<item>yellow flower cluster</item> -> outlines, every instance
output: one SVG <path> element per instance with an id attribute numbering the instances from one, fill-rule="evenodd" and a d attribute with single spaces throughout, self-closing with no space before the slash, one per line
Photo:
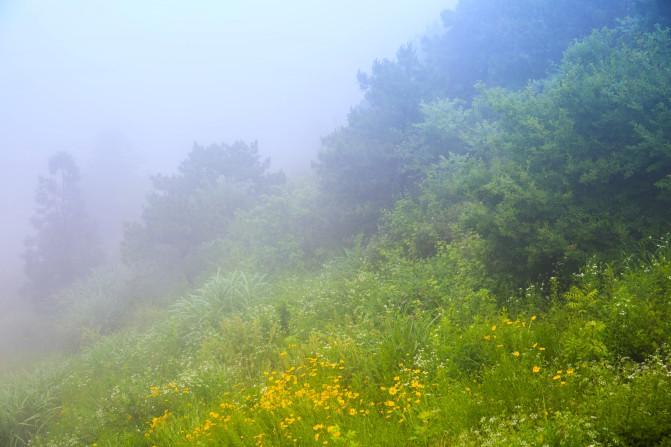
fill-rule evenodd
<path id="1" fill-rule="evenodd" d="M 194 428 L 191 433 L 186 434 L 186 439 L 189 441 L 193 441 L 197 439 L 211 434 L 213 428 L 219 426 L 223 427 L 231 421 L 232 417 L 231 412 L 237 408 L 237 405 L 231 403 L 223 402 L 219 406 L 222 412 L 215 411 L 211 411 L 208 416 L 202 424 Z"/>
<path id="2" fill-rule="evenodd" d="M 572 368 L 567 368 L 565 372 L 562 370 L 557 370 L 555 374 L 555 375 L 552 376 L 552 380 L 559 383 L 561 385 L 566 385 L 567 383 L 566 378 L 569 377 L 573 376 L 575 374 L 575 370 Z"/>
<path id="3" fill-rule="evenodd" d="M 144 433 L 145 437 L 149 437 L 171 416 L 171 412 L 169 410 L 165 410 L 162 416 L 153 417 L 149 423 L 149 429 Z"/>
<path id="4" fill-rule="evenodd" d="M 257 447 L 261 447 L 264 445 L 265 433 L 260 433 L 252 437 L 256 440 L 255 441 Z"/>
<path id="5" fill-rule="evenodd" d="M 166 395 L 173 394 L 177 395 L 186 394 L 190 393 L 190 387 L 180 387 L 176 382 L 172 381 L 160 387 L 155 385 L 150 386 L 149 391 L 149 398 L 156 398 L 162 395 Z"/>
<path id="6" fill-rule="evenodd" d="M 322 423 L 313 425 L 313 430 L 315 431 L 314 438 L 315 441 L 320 441 L 322 438 L 322 445 L 328 445 L 328 440 L 324 438 L 330 437 L 332 440 L 337 441 L 341 436 L 341 428 L 337 425 L 330 425 L 326 426 Z"/>
<path id="7" fill-rule="evenodd" d="M 266 430 L 253 437 L 257 446 L 263 446 L 272 437 L 279 435 L 290 441 L 297 442 L 304 430 L 312 428 L 314 441 L 321 445 L 336 443 L 345 439 L 339 424 L 350 418 L 358 418 L 378 414 L 387 419 L 396 419 L 402 423 L 406 420 L 413 407 L 420 403 L 424 393 L 423 378 L 427 373 L 419 369 L 400 366 L 399 372 L 389 387 L 381 387 L 384 392 L 384 398 L 378 401 L 366 400 L 346 382 L 343 372 L 346 368 L 343 360 L 331 361 L 320 355 L 313 355 L 297 366 L 292 366 L 282 371 L 267 371 L 265 383 L 256 399 L 250 397 L 243 403 L 222 402 L 217 410 L 210 412 L 207 419 L 185 436 L 187 441 L 194 442 L 203 437 L 212 435 L 216 428 L 223 430 L 232 419 L 233 411 L 237 414 L 236 423 L 258 428 L 258 419 L 267 420 L 261 413 L 272 415 L 278 425 L 270 432 Z M 306 414 L 310 415 L 311 422 L 304 420 Z"/>
<path id="8" fill-rule="evenodd" d="M 575 372 L 574 368 L 569 367 L 565 371 L 561 369 L 556 371 L 555 373 L 550 376 L 551 381 L 558 383 L 561 385 L 567 385 L 567 378 L 574 376 Z M 537 374 L 541 372 L 541 367 L 535 364 L 532 368 L 532 373 Z"/>
<path id="9" fill-rule="evenodd" d="M 282 372 L 273 371 L 266 373 L 267 379 L 267 385 L 262 391 L 258 404 L 258 408 L 271 412 L 276 410 L 289 408 L 299 402 L 311 406 L 316 409 L 328 410 L 340 414 L 346 413 L 352 415 L 366 411 L 355 407 L 363 404 L 359 394 L 347 386 L 342 384 L 343 377 L 339 372 L 345 369 L 344 361 L 332 362 L 318 356 L 314 356 L 307 359 L 307 365 L 292 367 Z"/>
<path id="10" fill-rule="evenodd" d="M 501 326 L 506 327 L 506 326 L 529 329 L 538 318 L 536 315 L 532 315 L 526 319 L 519 319 L 513 320 L 506 318 L 501 320 Z M 567 385 L 567 378 L 572 376 L 576 373 L 572 367 L 565 370 L 557 370 L 556 373 L 546 376 L 553 382 L 563 385 Z M 528 351 L 530 351 L 534 358 L 538 358 L 539 354 L 542 355 L 547 349 L 536 341 L 528 347 Z M 484 341 L 490 342 L 498 339 L 496 334 L 498 328 L 497 324 L 492 324 L 487 334 L 482 337 Z M 532 364 L 531 369 L 532 374 L 545 377 L 541 373 L 542 367 L 538 364 Z M 510 353 L 515 359 L 521 359 L 524 353 L 519 350 L 511 350 Z M 504 344 L 497 344 L 496 348 L 503 348 Z"/>
<path id="11" fill-rule="evenodd" d="M 419 404 L 423 395 L 425 386 L 422 382 L 422 376 L 427 374 L 418 368 L 407 368 L 400 364 L 400 375 L 393 377 L 393 384 L 389 387 L 381 387 L 381 391 L 386 391 L 388 397 L 382 404 L 381 412 L 386 419 L 390 419 L 394 414 L 397 415 L 400 422 L 404 422 L 413 406 Z"/>

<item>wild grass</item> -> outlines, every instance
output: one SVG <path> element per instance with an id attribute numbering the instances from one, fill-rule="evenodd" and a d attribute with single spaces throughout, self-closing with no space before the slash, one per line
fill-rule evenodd
<path id="1" fill-rule="evenodd" d="M 535 445 L 666 445 L 671 439 L 671 379 L 668 344 L 671 333 L 671 261 L 664 250 L 617 273 L 604 265 L 588 264 L 566 293 L 545 294 L 539 286 L 522 291 L 533 305 L 510 307 L 476 285 L 481 282 L 477 265 L 465 273 L 456 253 L 447 248 L 432 258 L 411 262 L 387 253 L 385 260 L 373 264 L 355 254 L 326 266 L 320 275 L 288 276 L 269 280 L 255 274 L 217 274 L 199 290 L 177 302 L 166 317 L 145 331 L 129 331 L 102 338 L 57 370 L 2 382 L 0 440 L 8 446 L 162 446 L 225 445 L 253 446 L 336 445 L 360 446 Z"/>

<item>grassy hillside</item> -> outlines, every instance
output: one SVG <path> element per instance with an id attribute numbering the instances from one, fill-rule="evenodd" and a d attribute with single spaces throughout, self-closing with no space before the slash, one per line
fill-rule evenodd
<path id="1" fill-rule="evenodd" d="M 663 445 L 671 440 L 671 378 L 666 347 L 671 337 L 671 250 L 666 244 L 646 260 L 631 261 L 619 271 L 592 263 L 575 276 L 570 290 L 562 294 L 532 286 L 498 307 L 496 298 L 480 287 L 482 270 L 468 257 L 473 247 L 444 250 L 421 263 L 392 258 L 374 267 L 355 255 L 332 262 L 316 277 L 288 277 L 266 282 L 258 275 L 237 273 L 213 276 L 200 290 L 172 306 L 169 314 L 146 332 L 125 333 L 102 338 L 65 364 L 45 366 L 31 375 L 2 385 L 1 445 L 21 445 L 30 432 L 34 446 L 325 445 Z"/>

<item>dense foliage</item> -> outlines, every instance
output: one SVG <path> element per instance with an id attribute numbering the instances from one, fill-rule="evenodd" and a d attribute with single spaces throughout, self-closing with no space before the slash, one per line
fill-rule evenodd
<path id="1" fill-rule="evenodd" d="M 671 125 L 671 37 L 668 30 L 642 31 L 636 24 L 628 23 L 617 29 L 599 31 L 569 48 L 555 75 L 544 82 L 534 83 L 521 90 L 486 89 L 474 100 L 472 108 L 451 100 L 438 100 L 423 106 L 424 118 L 418 127 L 427 139 L 439 142 L 446 155 L 430 169 L 418 195 L 400 201 L 387 220 L 388 237 L 405 245 L 409 253 L 418 256 L 431 255 L 435 241 L 449 241 L 474 231 L 487 241 L 490 272 L 520 287 L 526 282 L 574 271 L 592 255 L 616 257 L 616 252 L 648 235 L 667 231 L 670 219 Z"/>
<path id="2" fill-rule="evenodd" d="M 271 191 L 273 187 L 284 182 L 282 173 L 268 173 L 269 161 L 260 159 L 256 143 L 249 145 L 241 141 L 230 145 L 212 145 L 205 147 L 196 145 L 179 167 L 178 173 L 170 176 L 160 175 L 153 178 L 153 191 L 147 199 L 141 222 L 128 226 L 123 245 L 126 262 L 143 261 L 158 262 L 163 271 L 168 270 L 192 283 L 194 274 L 193 257 L 204 244 L 226 235 L 230 224 L 237 211 L 248 208 L 261 196 Z"/>
<path id="3" fill-rule="evenodd" d="M 573 40 L 589 35 L 594 29 L 616 25 L 617 19 L 634 13 L 643 26 L 649 28 L 660 22 L 669 22 L 668 5 L 663 1 L 600 0 L 596 1 L 556 0 L 520 0 L 512 2 L 499 0 L 461 0 L 454 11 L 443 12 L 443 30 L 424 36 L 418 47 L 409 45 L 400 49 L 395 60 L 376 61 L 369 74 L 359 74 L 360 82 L 365 98 L 350 114 L 347 125 L 328 136 L 317 164 L 317 172 L 328 200 L 335 203 L 342 215 L 331 229 L 345 236 L 354 228 L 367 233 L 373 232 L 381 209 L 391 206 L 394 201 L 407 192 L 423 177 L 426 166 L 434 162 L 449 149 L 415 134 L 414 126 L 422 121 L 422 104 L 441 98 L 470 102 L 478 93 L 478 83 L 489 87 L 522 88 L 530 81 L 544 78 L 560 62 L 563 52 Z"/>
<path id="4" fill-rule="evenodd" d="M 411 262 L 399 257 L 381 266 L 373 266 L 355 253 L 330 263 L 319 276 L 288 277 L 270 284 L 258 275 L 219 274 L 171 308 L 169 316 L 146 331 L 120 334 L 98 341 L 63 368 L 52 369 L 3 385 L 0 439 L 5 446 L 21 445 L 29 432 L 36 446 L 325 445 L 533 445 L 665 445 L 671 435 L 671 381 L 667 346 L 671 338 L 671 257 L 667 240 L 649 259 L 631 261 L 620 274 L 601 264 L 586 264 L 567 293 L 545 296 L 538 287 L 530 287 L 508 307 L 497 307 L 496 298 L 480 287 L 487 284 L 476 239 L 465 245 L 444 247 L 433 258 Z"/>

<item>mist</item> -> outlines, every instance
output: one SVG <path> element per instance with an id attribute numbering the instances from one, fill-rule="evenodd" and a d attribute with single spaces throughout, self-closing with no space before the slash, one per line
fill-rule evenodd
<path id="1" fill-rule="evenodd" d="M 357 70 L 367 71 L 375 59 L 393 56 L 397 48 L 438 23 L 440 12 L 453 4 L 449 1 L 428 0 L 420 3 L 402 0 L 384 6 L 375 1 L 217 2 L 47 1 L 3 1 L 0 8 L 0 162 L 2 171 L 0 245 L 0 283 L 4 300 L 14 297 L 22 281 L 22 243 L 32 230 L 30 223 L 38 175 L 46 173 L 48 156 L 59 151 L 70 151 L 81 168 L 83 192 L 91 215 L 96 220 L 108 254 L 116 256 L 123 222 L 137 219 L 151 174 L 172 172 L 194 143 L 205 144 L 240 140 L 258 141 L 262 156 L 271 158 L 273 166 L 293 175 L 307 172 L 324 136 L 343 123 L 351 107 L 362 98 L 356 78 Z"/>

